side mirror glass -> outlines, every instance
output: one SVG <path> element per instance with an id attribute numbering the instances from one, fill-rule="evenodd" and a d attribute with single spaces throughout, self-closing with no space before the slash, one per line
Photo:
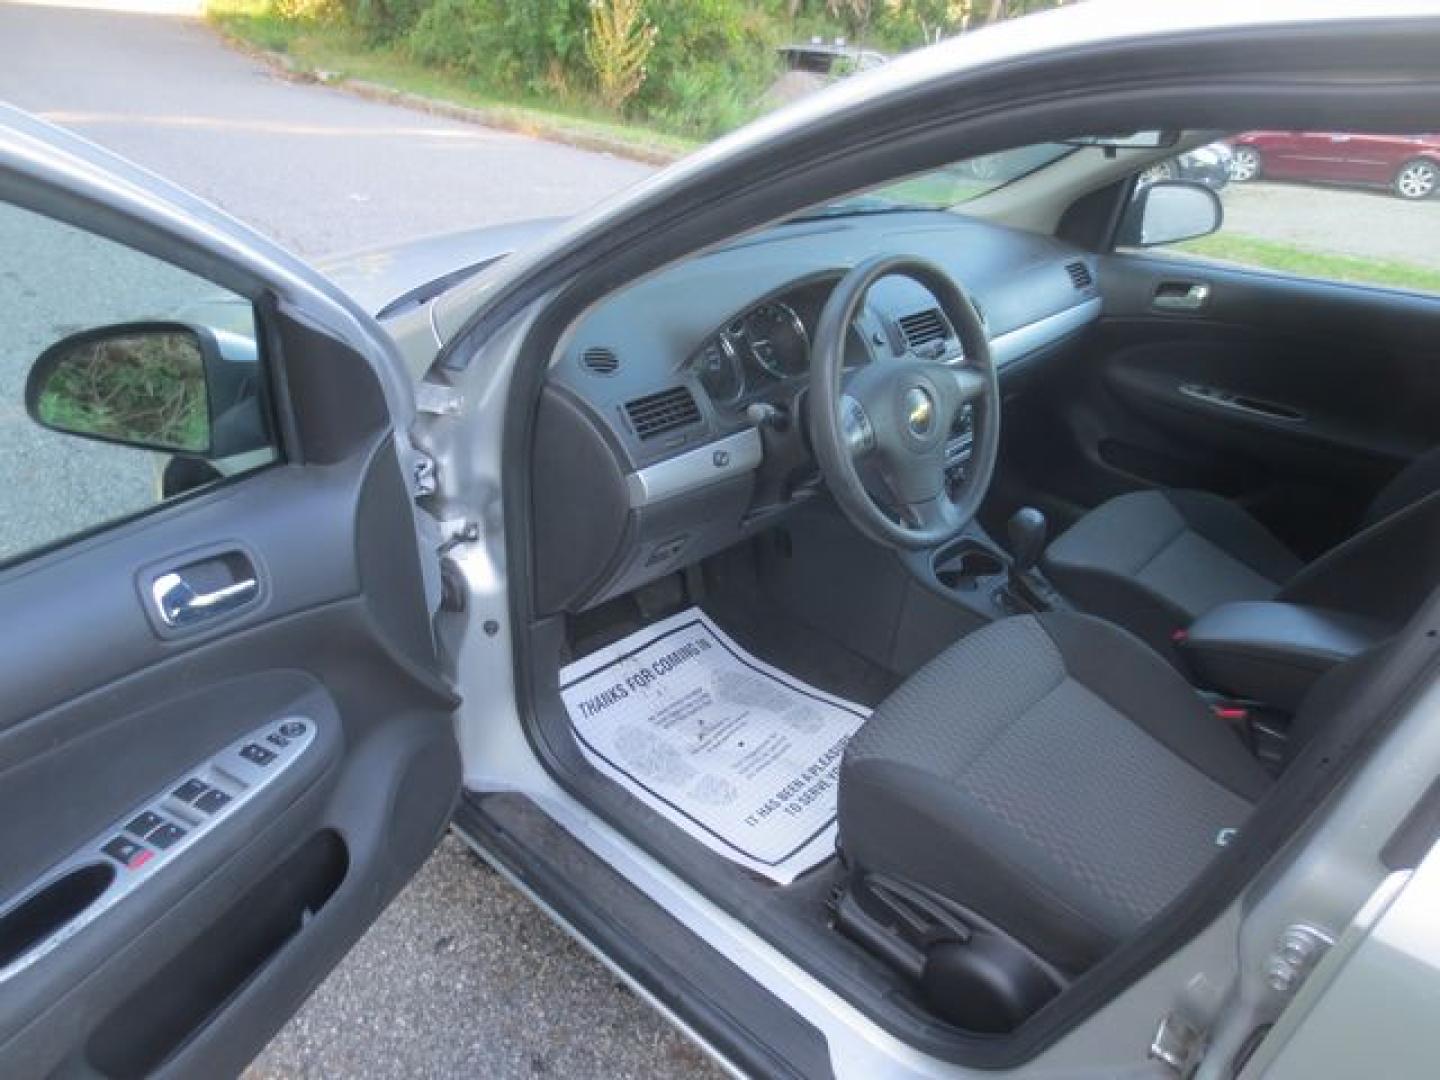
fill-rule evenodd
<path id="1" fill-rule="evenodd" d="M 212 454 L 212 423 L 207 373 L 217 349 L 213 335 L 203 329 L 176 322 L 122 324 L 81 332 L 57 342 L 40 355 L 30 371 L 25 392 L 26 409 L 32 419 L 50 430 L 108 442 L 181 455 L 208 457 Z"/>
<path id="2" fill-rule="evenodd" d="M 1152 247 L 1199 238 L 1216 232 L 1223 223 L 1223 205 L 1213 190 L 1199 183 L 1167 180 L 1155 182 L 1137 189 L 1123 221 L 1120 233 L 1120 242 L 1123 246 Z"/>

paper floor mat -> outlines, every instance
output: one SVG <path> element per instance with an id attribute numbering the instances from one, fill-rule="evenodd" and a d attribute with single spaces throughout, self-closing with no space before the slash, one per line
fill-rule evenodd
<path id="1" fill-rule="evenodd" d="M 693 608 L 640 631 L 570 665 L 561 672 L 561 691 L 578 743 L 590 764 L 698 841 L 752 871 L 785 885 L 834 853 L 837 780 L 844 747 L 871 710 L 816 689 L 753 657 L 717 628 L 700 609 Z"/>

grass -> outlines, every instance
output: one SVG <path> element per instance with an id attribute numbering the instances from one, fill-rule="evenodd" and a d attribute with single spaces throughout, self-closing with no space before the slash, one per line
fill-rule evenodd
<path id="1" fill-rule="evenodd" d="M 1227 262 L 1301 276 L 1350 283 L 1376 285 L 1423 292 L 1440 293 L 1440 271 L 1396 261 L 1322 252 L 1283 243 L 1242 235 L 1228 235 L 1222 233 L 1176 246 L 1175 250 Z"/>
<path id="2" fill-rule="evenodd" d="M 301 72 L 323 73 L 327 79 L 357 80 L 478 111 L 483 121 L 494 126 L 577 145 L 594 146 L 656 162 L 679 157 L 698 147 L 699 143 L 572 104 L 537 100 L 517 100 L 500 96 L 462 75 L 423 66 L 397 47 L 375 46 L 346 26 L 320 21 L 298 23 L 274 15 L 268 0 L 208 0 L 206 19 L 227 35 L 249 45 L 288 56 Z"/>
<path id="3" fill-rule="evenodd" d="M 44 425 L 59 430 L 100 436 L 131 444 L 170 448 L 180 452 L 207 453 L 211 444 L 203 362 L 198 345 L 189 333 L 152 333 L 113 338 L 76 346 L 52 368 L 37 401 L 37 416 Z"/>

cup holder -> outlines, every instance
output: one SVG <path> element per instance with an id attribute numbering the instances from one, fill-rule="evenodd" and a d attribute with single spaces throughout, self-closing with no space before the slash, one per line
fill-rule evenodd
<path id="1" fill-rule="evenodd" d="M 982 580 L 1002 574 L 1005 570 L 1005 564 L 997 554 L 975 545 L 968 544 L 941 553 L 935 561 L 935 575 L 942 585 L 949 589 L 960 591 L 973 591 Z"/>

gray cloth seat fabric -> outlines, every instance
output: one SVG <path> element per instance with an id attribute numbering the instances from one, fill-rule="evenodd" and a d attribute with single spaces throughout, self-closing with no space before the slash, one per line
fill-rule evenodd
<path id="1" fill-rule="evenodd" d="M 1171 636 L 1214 607 L 1226 602 L 1277 599 L 1324 606 L 1397 622 L 1404 621 L 1440 575 L 1440 450 L 1439 446 L 1415 458 L 1379 492 L 1364 513 L 1354 536 L 1307 566 L 1238 505 L 1205 492 L 1181 490 L 1139 491 L 1116 497 L 1088 513 L 1047 548 L 1042 564 L 1061 591 L 1080 608 L 1118 622 L 1167 655 L 1171 653 Z"/>
<path id="2" fill-rule="evenodd" d="M 1091 511 L 1049 546 L 1042 565 L 1062 592 L 1079 607 L 1123 625 L 1161 651 L 1168 650 L 1171 635 L 1217 605 L 1232 601 L 1273 599 L 1303 563 L 1242 509 L 1221 497 L 1197 491 L 1139 491 L 1120 496 Z"/>
<path id="3" fill-rule="evenodd" d="M 1239 827 L 1272 781 L 1226 726 L 1216 720 L 1174 669 L 1130 633 L 1087 615 L 1052 613 L 1001 620 L 963 639 L 922 668 L 881 704 L 847 748 L 839 783 L 839 828 L 841 849 L 856 872 L 887 874 L 931 889 L 987 918 L 1053 963 L 1076 972 L 1085 968 L 1172 900 L 1215 856 L 1222 830 Z"/>

